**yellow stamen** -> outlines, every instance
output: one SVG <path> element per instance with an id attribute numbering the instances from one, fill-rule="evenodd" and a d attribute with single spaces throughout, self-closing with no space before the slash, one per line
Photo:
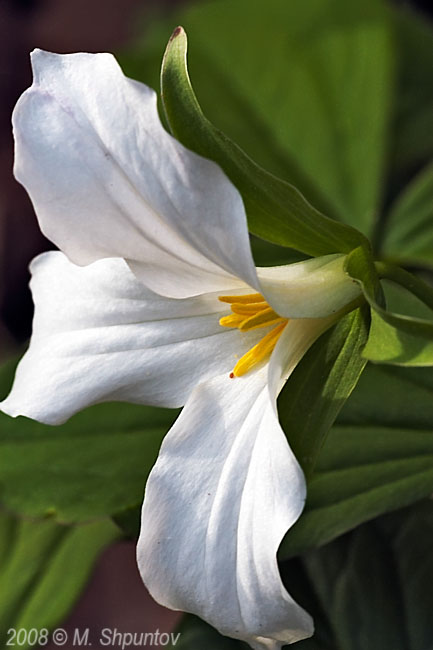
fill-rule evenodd
<path id="1" fill-rule="evenodd" d="M 227 303 L 245 303 L 262 302 L 266 302 L 262 295 L 258 293 L 253 294 L 249 294 L 232 296 L 219 296 L 219 301 Z"/>
<path id="2" fill-rule="evenodd" d="M 280 322 L 283 320 L 273 309 L 269 308 L 259 312 L 252 316 L 246 319 L 238 326 L 241 331 L 248 331 L 252 329 L 255 329 L 268 326 L 275 323 Z"/>
<path id="3" fill-rule="evenodd" d="M 270 355 L 287 323 L 288 319 L 280 316 L 270 307 L 261 294 L 249 294 L 234 296 L 220 296 L 218 300 L 230 304 L 232 311 L 230 315 L 222 317 L 219 322 L 221 326 L 226 327 L 237 328 L 244 332 L 255 329 L 278 325 L 269 332 L 237 362 L 230 377 L 239 377 L 249 372 L 252 368 Z"/>
<path id="4" fill-rule="evenodd" d="M 266 335 L 237 362 L 233 370 L 233 374 L 235 377 L 239 377 L 245 374 L 261 361 L 271 354 L 287 322 L 284 322 L 277 326 Z"/>
<path id="5" fill-rule="evenodd" d="M 255 314 L 259 311 L 268 309 L 267 303 L 263 301 L 264 302 L 257 302 L 248 304 L 236 303 L 232 303 L 231 306 L 232 311 L 237 314 L 241 314 L 250 315 Z"/>
<path id="6" fill-rule="evenodd" d="M 237 314 L 231 314 L 228 316 L 223 317 L 219 320 L 219 324 L 224 327 L 239 327 L 244 321 L 246 316 L 242 316 Z"/>

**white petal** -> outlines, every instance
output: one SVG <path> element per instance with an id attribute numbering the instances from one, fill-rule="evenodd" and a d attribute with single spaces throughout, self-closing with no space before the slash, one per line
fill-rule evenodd
<path id="1" fill-rule="evenodd" d="M 255 344 L 262 333 L 255 331 L 247 336 L 220 326 L 218 320 L 227 308 L 213 294 L 181 300 L 164 298 L 145 288 L 133 275 L 123 260 L 115 259 L 102 260 L 85 267 L 74 266 L 62 253 L 51 252 L 34 259 L 31 269 L 33 274 L 31 285 L 36 307 L 31 345 L 19 366 L 12 392 L 0 405 L 1 409 L 12 416 L 24 415 L 49 424 L 60 423 L 82 408 L 101 401 L 116 400 L 161 406 L 182 406 L 196 383 L 223 372 L 230 373 L 238 354 L 244 354 L 250 346 Z"/>
<path id="2" fill-rule="evenodd" d="M 270 394 L 278 395 L 288 378 L 311 345 L 328 329 L 338 321 L 339 317 L 333 314 L 324 318 L 306 319 L 296 319 L 290 320 L 284 329 L 273 351 L 269 364 L 268 377 Z"/>
<path id="3" fill-rule="evenodd" d="M 311 618 L 288 594 L 281 581 L 276 558 L 277 549 L 285 533 L 299 517 L 305 501 L 305 484 L 302 472 L 278 423 L 274 398 L 270 397 L 267 385 L 267 367 L 235 380 L 219 377 L 200 386 L 193 392 L 181 415 L 163 442 L 159 458 L 148 480 L 142 514 L 142 525 L 137 554 L 140 571 L 146 585 L 156 600 L 166 606 L 194 613 L 205 619 L 222 633 L 246 641 L 257 650 L 275 650 L 311 635 L 314 631 Z"/>
<path id="4" fill-rule="evenodd" d="M 288 265 L 276 267 L 266 267 L 257 269 L 262 293 L 270 304 L 281 316 L 289 318 L 321 318 L 337 312 L 360 295 L 360 286 L 346 274 L 343 268 L 345 255 L 327 255 Z"/>
<path id="5" fill-rule="evenodd" d="M 36 50 L 32 57 L 35 82 L 18 101 L 13 118 L 16 147 L 15 174 L 30 194 L 43 232 L 77 264 L 84 265 L 105 257 L 127 258 L 136 274 L 148 287 L 161 294 L 179 298 L 211 291 L 220 291 L 237 286 L 233 275 L 255 288 L 257 281 L 249 244 L 244 207 L 239 193 L 216 164 L 187 150 L 164 130 L 158 117 L 155 93 L 145 85 L 126 79 L 114 58 L 108 54 L 83 54 L 57 55 Z"/>

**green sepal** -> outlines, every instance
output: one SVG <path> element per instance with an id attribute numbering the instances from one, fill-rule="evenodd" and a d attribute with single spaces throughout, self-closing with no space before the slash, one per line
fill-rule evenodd
<path id="1" fill-rule="evenodd" d="M 250 232 L 277 244 L 293 248 L 308 255 L 316 256 L 334 253 L 347 253 L 366 242 L 365 237 L 355 229 L 324 216 L 311 205 L 294 186 L 279 179 L 258 166 L 234 143 L 207 120 L 202 111 L 192 88 L 187 67 L 187 38 L 184 29 L 178 26 L 174 31 L 167 46 L 161 70 L 161 93 L 164 110 L 173 135 L 186 146 L 196 152 L 217 162 L 240 192 L 244 200 Z"/>
<path id="2" fill-rule="evenodd" d="M 386 363 L 405 366 L 433 366 L 433 341 L 424 339 L 418 336 L 414 336 L 388 323 L 376 312 L 372 310 L 370 334 L 366 345 L 363 352 L 365 358 L 377 363 Z"/>
<path id="3" fill-rule="evenodd" d="M 346 257 L 345 269 L 347 273 L 361 285 L 364 296 L 372 309 L 372 325 L 367 343 L 363 353 L 366 359 L 377 362 L 396 363 L 400 365 L 433 365 L 433 321 L 422 318 L 399 314 L 387 310 L 384 306 L 381 292 L 377 290 L 378 278 L 375 267 L 363 248 L 357 248 Z M 389 267 L 384 276 L 408 288 L 427 305 L 431 307 L 431 292 L 426 284 L 401 269 L 395 269 L 395 273 L 389 272 Z M 411 287 L 407 277 L 412 277 L 413 282 Z"/>
<path id="4" fill-rule="evenodd" d="M 282 390 L 278 402 L 280 423 L 288 438 L 290 445 L 303 469 L 307 477 L 311 475 L 327 435 L 339 412 L 356 385 L 366 364 L 366 360 L 361 355 L 368 336 L 369 316 L 367 308 L 357 309 L 343 317 L 336 326 L 319 338 L 302 359 Z"/>

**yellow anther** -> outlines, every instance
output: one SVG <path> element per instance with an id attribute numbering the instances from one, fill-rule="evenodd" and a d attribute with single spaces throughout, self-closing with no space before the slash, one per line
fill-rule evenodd
<path id="1" fill-rule="evenodd" d="M 262 361 L 271 354 L 287 322 L 284 322 L 276 327 L 267 334 L 236 363 L 232 373 L 235 377 L 239 377 L 245 374 L 257 364 Z"/>
<path id="2" fill-rule="evenodd" d="M 232 296 L 219 296 L 219 301 L 227 303 L 247 303 L 262 302 L 266 302 L 262 295 L 258 293 L 253 294 L 249 294 Z"/>
<path id="3" fill-rule="evenodd" d="M 237 314 L 251 315 L 256 313 L 260 311 L 268 309 L 268 304 L 264 301 L 262 302 L 258 302 L 246 304 L 240 303 L 232 303 L 231 306 L 232 311 Z"/>
<path id="4" fill-rule="evenodd" d="M 237 328 L 244 332 L 255 329 L 269 327 L 273 325 L 278 325 L 269 332 L 253 347 L 239 359 L 230 375 L 231 378 L 244 375 L 256 365 L 270 355 L 287 323 L 288 319 L 282 317 L 270 307 L 261 294 L 249 294 L 234 296 L 219 296 L 221 302 L 229 303 L 232 311 L 230 315 L 222 317 L 219 322 L 221 326 L 226 327 Z"/>
<path id="5" fill-rule="evenodd" d="M 223 317 L 219 320 L 219 324 L 224 327 L 238 328 L 242 323 L 245 319 L 245 316 L 243 316 L 236 314 L 231 314 L 228 316 Z"/>
<path id="6" fill-rule="evenodd" d="M 238 326 L 241 331 L 248 331 L 250 330 L 268 326 L 277 323 L 282 322 L 284 319 L 279 316 L 272 308 L 268 308 L 253 315 L 246 319 Z"/>

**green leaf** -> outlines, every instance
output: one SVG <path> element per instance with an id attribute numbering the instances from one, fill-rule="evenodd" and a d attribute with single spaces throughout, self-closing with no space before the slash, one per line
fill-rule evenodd
<path id="1" fill-rule="evenodd" d="M 3 512 L 0 515 L 0 644 L 6 648 L 6 641 L 11 637 L 6 634 L 9 628 L 32 630 L 51 629 L 63 620 L 74 604 L 86 584 L 95 561 L 104 547 L 118 537 L 119 533 L 114 524 L 104 521 L 77 527 L 58 526 L 50 520 L 42 521 L 28 521 L 17 519 Z M 31 647 L 28 643 L 19 644 L 21 648 Z"/>
<path id="2" fill-rule="evenodd" d="M 331 629 L 331 637 L 336 648 L 347 650 L 356 650 L 360 648 L 372 650 L 408 650 L 405 644 L 404 627 L 404 616 L 398 596 L 398 584 L 388 547 L 379 535 L 374 523 L 362 527 L 350 535 L 305 556 L 304 564 L 311 583 L 319 598 Z"/>
<path id="3" fill-rule="evenodd" d="M 175 412 L 167 410 L 123 404 L 106 404 L 93 407 L 75 416 L 64 425 L 57 427 L 42 425 L 21 417 L 14 419 L 0 413 L 0 497 L 10 511 L 38 518 L 47 514 L 62 522 L 80 522 L 99 517 L 113 516 L 141 503 L 147 476 L 156 459 L 162 438 L 171 426 Z M 0 370 L 0 387 L 7 388 L 12 379 L 12 366 Z"/>
<path id="4" fill-rule="evenodd" d="M 433 154 L 433 88 L 431 82 L 433 74 L 433 32 L 431 24 L 422 14 L 418 15 L 408 7 L 399 7 L 393 14 L 394 35 L 396 44 L 397 64 L 397 95 L 394 107 L 396 112 L 393 128 L 393 149 L 391 153 L 392 177 L 400 181 L 428 162 Z"/>
<path id="5" fill-rule="evenodd" d="M 433 269 L 433 164 L 430 164 L 407 186 L 390 211 L 386 226 L 385 238 L 382 249 L 383 255 L 399 264 L 414 265 L 425 265 Z"/>
<path id="6" fill-rule="evenodd" d="M 432 647 L 433 635 L 431 620 L 433 564 L 430 560 L 433 537 L 433 505 L 430 500 L 415 506 L 381 518 L 326 546 L 305 556 L 304 565 L 331 627 L 334 647 L 349 650 L 426 650 Z M 318 633 L 322 629 L 319 621 Z"/>
<path id="7" fill-rule="evenodd" d="M 286 536 L 280 549 L 281 557 L 293 556 L 310 548 L 324 544 L 362 523 L 379 515 L 412 503 L 433 493 L 433 378 L 430 370 L 420 368 L 410 369 L 387 366 L 368 366 L 330 433 L 319 457 L 315 473 L 309 481 L 306 507 L 302 516 Z"/>
<path id="8" fill-rule="evenodd" d="M 162 99 L 168 122 L 173 133 L 184 144 L 198 153 L 214 160 L 220 165 L 242 194 L 247 212 L 249 229 L 255 234 L 276 243 L 296 249 L 309 255 L 320 255 L 338 252 L 347 252 L 364 243 L 364 239 L 357 231 L 325 217 L 312 207 L 294 187 L 270 174 L 258 166 L 236 145 L 209 122 L 203 114 L 190 84 L 186 61 L 187 43 L 185 31 L 179 27 L 174 32 L 168 44 L 164 57 L 161 74 Z"/>
<path id="9" fill-rule="evenodd" d="M 281 425 L 286 431 L 291 447 L 308 477 L 314 468 L 317 458 L 332 425 L 342 407 L 356 385 L 367 361 L 360 356 L 366 341 L 368 330 L 368 315 L 366 309 L 357 309 L 344 317 L 334 328 L 326 333 L 314 344 L 303 358 L 289 379 L 279 397 L 278 406 Z"/>
<path id="10" fill-rule="evenodd" d="M 335 623 L 335 632 L 339 646 L 349 650 L 365 650 L 365 648 L 383 650 L 387 648 L 394 650 L 407 650 L 407 643 L 404 626 L 404 612 L 398 594 L 400 585 L 388 544 L 373 526 L 364 526 L 355 532 L 351 541 L 348 557 L 344 572 L 340 579 L 336 589 L 333 616 Z"/>
<path id="11" fill-rule="evenodd" d="M 393 555 L 395 559 L 405 614 L 405 626 L 410 650 L 422 650 L 432 647 L 433 641 L 433 634 L 431 616 L 433 609 L 433 592 L 432 588 L 433 574 L 433 559 L 431 553 L 433 538 L 433 502 L 429 500 L 408 511 L 401 513 L 397 526 L 393 525 L 391 529 L 387 531 L 393 550 Z"/>

